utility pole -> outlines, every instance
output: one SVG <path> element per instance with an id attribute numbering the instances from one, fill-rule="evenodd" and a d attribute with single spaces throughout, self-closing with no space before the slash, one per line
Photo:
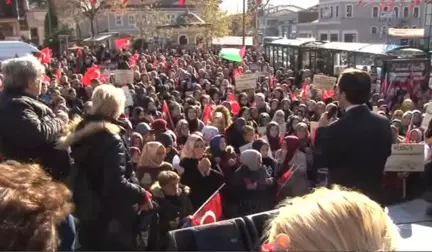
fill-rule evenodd
<path id="1" fill-rule="evenodd" d="M 245 46 L 246 32 L 246 0 L 243 0 L 243 17 L 242 15 L 243 21 L 242 20 L 243 26 L 243 33 L 242 42 L 242 46 Z"/>

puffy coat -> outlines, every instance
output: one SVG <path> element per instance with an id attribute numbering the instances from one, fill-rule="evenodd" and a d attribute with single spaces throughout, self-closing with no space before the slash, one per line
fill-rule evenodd
<path id="1" fill-rule="evenodd" d="M 101 117 L 91 116 L 85 118 L 77 127 L 76 131 L 63 140 L 62 144 L 66 147 L 70 145 L 75 163 L 76 175 L 74 186 L 74 200 L 76 204 L 76 213 L 80 221 L 79 240 L 83 250 L 137 250 L 137 238 L 139 226 L 138 207 L 148 200 L 146 192 L 139 184 L 133 169 L 127 143 L 123 137 L 124 130 L 120 122 L 107 120 Z"/>
<path id="2" fill-rule="evenodd" d="M 71 166 L 70 158 L 67 150 L 60 150 L 55 146 L 65 124 L 61 119 L 57 118 L 50 108 L 35 98 L 18 91 L 12 90 L 6 90 L 0 94 L 0 152 L 4 160 L 14 160 L 22 162 L 37 162 L 56 179 L 62 179 L 67 177 Z"/>

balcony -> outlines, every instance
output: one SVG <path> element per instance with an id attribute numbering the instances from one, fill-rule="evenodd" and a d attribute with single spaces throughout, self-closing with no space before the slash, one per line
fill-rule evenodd
<path id="1" fill-rule="evenodd" d="M 2 1 L 0 0 L 0 19 L 18 19 L 22 20 L 25 19 L 25 13 L 27 8 L 25 0 L 12 0 L 11 4 L 6 4 L 6 1 Z"/>

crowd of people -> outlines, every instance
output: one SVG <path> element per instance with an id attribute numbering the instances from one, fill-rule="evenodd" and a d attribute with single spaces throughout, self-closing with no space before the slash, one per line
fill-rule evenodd
<path id="1" fill-rule="evenodd" d="M 270 223 L 269 242 L 278 246 L 307 250 L 333 249 L 340 250 L 395 250 L 396 246 L 390 236 L 397 236 L 386 225 L 391 225 L 384 212 L 374 201 L 383 205 L 401 197 L 398 192 L 402 179 L 395 173 L 384 173 L 384 166 L 394 143 L 422 143 L 432 136 L 432 132 L 421 130 L 423 104 L 415 104 L 408 98 L 396 109 L 389 109 L 381 94 L 371 94 L 371 78 L 367 72 L 349 68 L 340 75 L 335 89 L 330 91 L 316 90 L 311 81 L 313 70 L 273 69 L 259 50 L 247 49 L 242 63 L 233 63 L 218 57 L 215 51 L 199 49 L 192 51 L 176 49 L 160 49 L 153 51 L 131 52 L 127 50 L 108 51 L 103 45 L 91 48 L 85 47 L 48 60 L 30 56 L 6 60 L 2 64 L 0 79 L 2 90 L 0 99 L 0 153 L 2 160 L 0 182 L 0 250 L 11 250 L 166 250 L 168 232 L 191 225 L 191 217 L 219 191 L 224 219 L 270 210 L 287 197 L 307 196 L 298 200 L 299 205 L 319 201 L 309 214 L 315 218 L 288 220 L 292 216 L 300 216 L 307 207 L 282 212 Z M 386 236 L 382 241 L 360 243 L 341 239 L 339 244 L 327 244 L 317 235 L 316 243 L 306 246 L 307 228 L 298 229 L 301 223 L 323 222 L 332 216 L 321 213 L 328 206 L 339 208 L 343 204 L 357 209 L 362 217 L 357 221 L 365 223 L 364 215 L 372 216 L 367 225 L 379 225 L 374 218 L 383 218 L 381 228 L 369 232 L 366 237 Z M 131 70 L 134 77 L 131 83 L 120 83 L 101 73 L 90 76 L 89 69 L 100 69 L 105 64 L 114 65 L 116 69 Z M 269 75 L 257 78 L 256 88 L 238 90 L 235 83 L 239 76 L 250 73 L 252 66 Z M 324 184 L 340 184 L 358 190 L 370 198 L 345 191 L 321 189 L 310 195 L 311 189 Z M 414 196 L 423 177 L 410 175 L 409 185 Z M 125 92 L 130 93 L 133 104 L 127 104 Z M 364 212 L 363 204 L 376 212 Z M 327 226 L 315 232 L 331 232 Z M 313 121 L 319 126 L 315 131 L 311 126 Z M 357 200 L 346 202 L 349 195 Z M 356 220 L 349 219 L 350 224 L 357 225 Z M 281 233 L 289 235 L 289 243 Z"/>

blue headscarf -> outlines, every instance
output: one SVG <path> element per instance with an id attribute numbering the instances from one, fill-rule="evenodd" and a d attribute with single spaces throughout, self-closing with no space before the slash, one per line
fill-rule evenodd
<path id="1" fill-rule="evenodd" d="M 213 137 L 210 142 L 210 149 L 213 156 L 214 157 L 220 157 L 222 155 L 223 151 L 223 150 L 220 149 L 220 141 L 222 138 L 226 138 L 222 135 L 217 135 Z"/>

